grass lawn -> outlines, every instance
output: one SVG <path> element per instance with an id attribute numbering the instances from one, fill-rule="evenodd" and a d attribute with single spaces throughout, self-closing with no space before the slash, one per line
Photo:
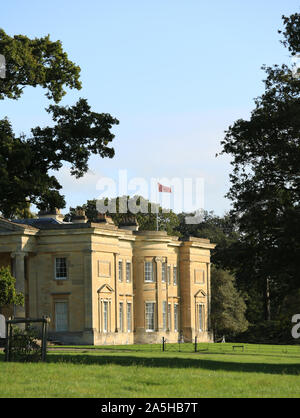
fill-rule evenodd
<path id="1" fill-rule="evenodd" d="M 0 397 L 63 397 L 132 398 L 176 397 L 182 398 L 221 397 L 300 397 L 300 347 L 274 349 L 262 346 L 239 352 L 232 350 L 232 344 L 222 345 L 222 351 L 215 343 L 210 350 L 203 346 L 201 351 L 196 353 L 152 350 L 142 349 L 138 351 L 134 346 L 119 351 L 108 347 L 104 350 L 90 350 L 82 347 L 76 351 L 67 348 L 63 351 L 50 351 L 47 357 L 47 363 L 4 363 L 4 354 L 0 352 Z"/>

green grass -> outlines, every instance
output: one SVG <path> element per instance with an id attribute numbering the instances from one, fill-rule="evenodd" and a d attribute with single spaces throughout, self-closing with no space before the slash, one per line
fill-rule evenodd
<path id="1" fill-rule="evenodd" d="M 60 350 L 48 352 L 47 363 L 5 363 L 3 353 L 0 354 L 0 397 L 62 397 L 133 398 L 176 397 L 180 398 L 223 397 L 300 397 L 300 347 L 288 346 L 245 346 L 245 352 L 234 352 L 231 344 L 212 344 L 202 344 L 200 352 L 160 351 L 158 346 L 149 351 L 149 346 L 135 346 L 107 347 L 103 350 L 96 349 L 89 351 L 88 346 L 80 347 L 76 351 L 66 347 L 64 351 Z"/>

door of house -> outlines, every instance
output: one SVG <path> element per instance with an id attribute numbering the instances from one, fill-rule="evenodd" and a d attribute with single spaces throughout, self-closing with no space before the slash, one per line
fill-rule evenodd
<path id="1" fill-rule="evenodd" d="M 55 305 L 55 323 L 56 331 L 60 332 L 63 331 L 67 331 L 68 329 L 68 306 L 67 302 L 56 302 Z"/>

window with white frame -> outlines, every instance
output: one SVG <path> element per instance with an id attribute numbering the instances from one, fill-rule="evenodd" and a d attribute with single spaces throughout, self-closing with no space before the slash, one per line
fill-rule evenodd
<path id="1" fill-rule="evenodd" d="M 169 266 L 168 265 L 167 272 L 168 285 L 170 285 L 171 281 L 171 267 Z"/>
<path id="2" fill-rule="evenodd" d="M 68 302 L 59 301 L 55 303 L 55 329 L 57 332 L 61 332 L 69 330 L 68 329 Z"/>
<path id="3" fill-rule="evenodd" d="M 202 332 L 203 330 L 204 332 L 204 306 L 205 305 L 201 304 L 196 305 L 198 306 L 198 330 Z"/>
<path id="4" fill-rule="evenodd" d="M 59 257 L 55 258 L 55 279 L 58 280 L 66 280 L 67 278 L 67 259 L 64 257 Z"/>
<path id="5" fill-rule="evenodd" d="M 162 264 L 162 282 L 164 283 L 166 282 L 167 272 L 167 264 L 168 263 L 164 262 Z"/>
<path id="6" fill-rule="evenodd" d="M 124 318 L 123 320 L 124 316 L 123 307 L 123 302 L 120 302 L 119 305 L 119 328 L 120 332 L 123 332 L 124 330 L 124 322 L 123 324 Z"/>
<path id="7" fill-rule="evenodd" d="M 119 260 L 119 282 L 122 282 L 123 280 L 123 261 L 121 260 Z"/>
<path id="8" fill-rule="evenodd" d="M 153 263 L 151 262 L 145 262 L 145 282 L 152 282 L 154 281 L 153 268 Z"/>
<path id="9" fill-rule="evenodd" d="M 153 302 L 146 302 L 146 307 L 145 305 L 146 313 L 145 311 L 146 327 L 146 331 L 154 331 L 155 329 L 155 303 Z"/>
<path id="10" fill-rule="evenodd" d="M 163 330 L 166 330 L 167 328 L 167 302 L 165 301 L 163 301 Z"/>
<path id="11" fill-rule="evenodd" d="M 168 329 L 170 330 L 172 329 L 171 316 L 171 305 L 169 302 L 168 307 Z"/>
<path id="12" fill-rule="evenodd" d="M 108 301 L 103 301 L 103 332 L 108 332 L 108 324 L 109 320 L 108 315 L 109 317 L 108 305 Z"/>
<path id="13" fill-rule="evenodd" d="M 174 304 L 174 330 L 175 332 L 179 330 L 179 308 L 178 304 Z"/>
<path id="14" fill-rule="evenodd" d="M 131 282 L 131 262 L 127 261 L 126 264 L 126 282 L 129 283 Z"/>
<path id="15" fill-rule="evenodd" d="M 176 285 L 177 285 L 177 266 L 173 266 L 173 284 Z"/>
<path id="16" fill-rule="evenodd" d="M 127 305 L 127 332 L 131 332 L 132 330 L 132 304 L 128 302 Z"/>

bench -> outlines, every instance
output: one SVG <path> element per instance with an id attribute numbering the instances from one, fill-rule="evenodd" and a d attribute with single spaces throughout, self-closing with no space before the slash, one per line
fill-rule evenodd
<path id="1" fill-rule="evenodd" d="M 232 348 L 234 352 L 236 348 L 241 348 L 243 352 L 244 350 L 244 345 L 236 345 L 232 346 Z"/>

